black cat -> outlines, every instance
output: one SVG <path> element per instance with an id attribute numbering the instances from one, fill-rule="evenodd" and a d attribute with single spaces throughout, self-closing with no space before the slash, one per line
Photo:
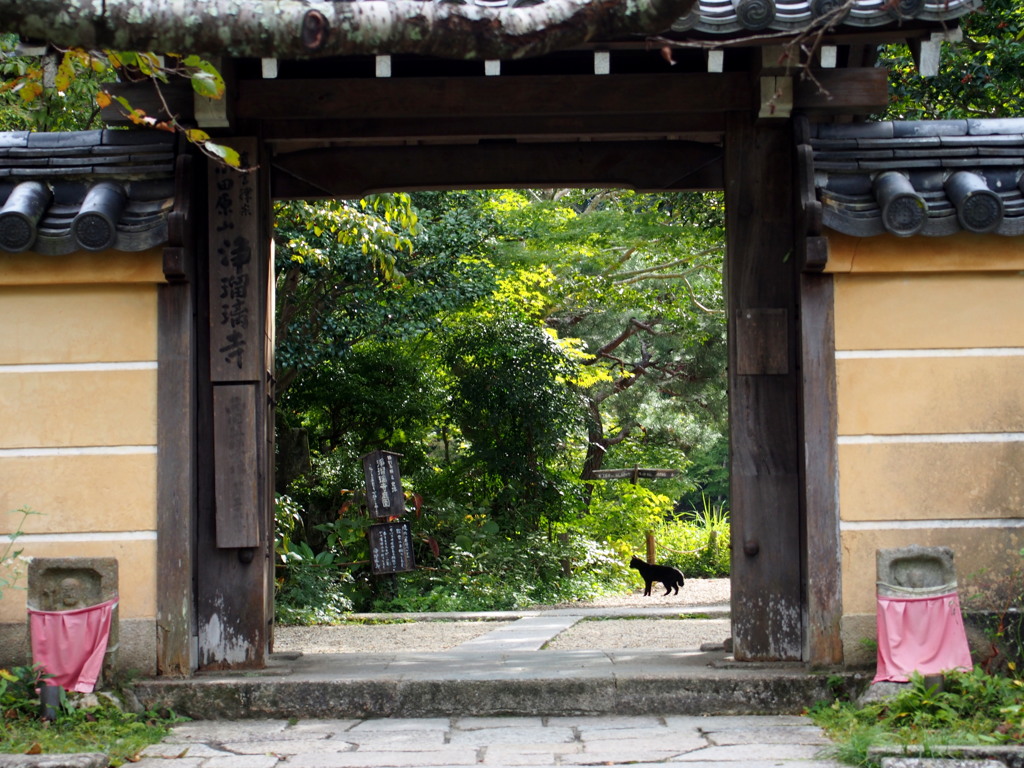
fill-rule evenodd
<path id="1" fill-rule="evenodd" d="M 661 582 L 666 588 L 665 595 L 669 595 L 674 588 L 674 593 L 678 594 L 680 586 L 684 586 L 684 578 L 681 572 L 675 568 L 669 566 L 647 563 L 634 555 L 630 562 L 630 567 L 638 570 L 645 582 L 644 596 L 650 596 L 653 582 Z"/>

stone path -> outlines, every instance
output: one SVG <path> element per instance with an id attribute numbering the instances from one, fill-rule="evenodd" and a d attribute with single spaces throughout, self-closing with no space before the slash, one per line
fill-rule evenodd
<path id="1" fill-rule="evenodd" d="M 840 764 L 822 754 L 831 742 L 805 718 L 796 716 L 699 717 L 677 716 L 583 716 L 575 717 L 470 717 L 393 719 L 211 721 L 180 724 L 163 743 L 149 747 L 134 768 L 431 768 L 443 766 L 567 766 L 606 765 L 711 767 L 736 765 L 746 768 L 839 768 Z"/>
<path id="2" fill-rule="evenodd" d="M 565 615 L 545 615 L 518 619 L 510 624 L 458 645 L 455 649 L 472 652 L 481 650 L 494 651 L 539 651 L 549 641 L 581 620 L 581 616 Z"/>

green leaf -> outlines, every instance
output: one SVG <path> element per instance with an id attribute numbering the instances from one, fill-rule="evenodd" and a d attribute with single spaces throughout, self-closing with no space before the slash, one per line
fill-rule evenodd
<path id="1" fill-rule="evenodd" d="M 241 160 L 239 152 L 226 145 L 218 144 L 212 141 L 207 140 L 202 142 L 200 146 L 212 155 L 220 159 L 226 164 L 232 167 L 239 168 L 241 164 Z"/>
<path id="2" fill-rule="evenodd" d="M 210 62 L 197 56 L 187 56 L 183 63 L 186 68 L 195 92 L 202 96 L 213 99 L 221 99 L 225 92 L 225 82 L 217 68 Z"/>

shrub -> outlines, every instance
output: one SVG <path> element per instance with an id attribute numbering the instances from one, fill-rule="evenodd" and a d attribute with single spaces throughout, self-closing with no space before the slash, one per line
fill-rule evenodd
<path id="1" fill-rule="evenodd" d="M 63 691 L 52 721 L 39 719 L 40 702 L 37 690 L 46 677 L 37 665 L 0 669 L 0 715 L 5 725 L 0 731 L 0 753 L 34 754 L 102 752 L 109 756 L 111 767 L 137 761 L 139 752 L 147 746 L 161 741 L 173 723 L 179 720 L 172 712 L 167 716 L 154 712 L 133 713 L 124 711 L 113 703 L 112 698 L 99 697 L 97 704 L 86 706 L 79 694 L 65 695 Z"/>
<path id="2" fill-rule="evenodd" d="M 943 686 L 927 684 L 922 676 L 914 674 L 908 687 L 893 696 L 859 707 L 853 703 L 838 701 L 816 705 L 810 712 L 812 719 L 840 743 L 836 753 L 844 761 L 863 765 L 868 764 L 867 751 L 870 746 L 896 746 L 919 745 L 926 749 L 930 745 L 982 745 L 1021 741 L 1024 737 L 1024 681 L 1016 676 L 989 675 L 979 668 L 968 671 L 954 671 L 946 673 Z"/>

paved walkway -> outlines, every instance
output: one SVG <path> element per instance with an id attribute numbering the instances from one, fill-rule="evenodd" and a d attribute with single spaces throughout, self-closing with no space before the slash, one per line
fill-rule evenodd
<path id="1" fill-rule="evenodd" d="M 534 612 L 445 651 L 404 651 L 392 645 L 381 651 L 353 653 L 276 653 L 261 671 L 207 672 L 187 680 L 159 679 L 138 681 L 135 692 L 146 707 L 171 709 L 197 720 L 234 719 L 402 718 L 484 716 L 674 716 L 791 714 L 832 695 L 828 674 L 797 664 L 735 663 L 723 648 L 727 606 L 702 606 L 701 614 L 721 616 L 715 621 L 692 619 L 694 625 L 715 624 L 718 628 L 703 635 L 712 642 L 702 649 L 699 635 L 680 648 L 543 649 L 547 641 L 582 618 L 599 612 L 575 610 Z M 677 616 L 687 607 L 664 608 Z M 633 622 L 597 622 L 601 624 L 629 624 Z"/>
<path id="2" fill-rule="evenodd" d="M 841 768 L 828 754 L 830 743 L 807 718 L 795 715 L 705 715 L 714 712 L 795 712 L 826 690 L 800 665 L 736 665 L 722 649 L 720 636 L 714 649 L 541 651 L 554 636 L 582 618 L 578 609 L 509 616 L 514 622 L 441 653 L 278 654 L 262 672 L 203 674 L 186 681 L 140 681 L 140 693 L 192 714 L 196 720 L 178 725 L 164 742 L 147 748 L 135 768 L 435 768 L 465 766 L 531 767 L 604 765 L 763 768 Z M 725 618 L 728 606 L 717 606 L 709 612 Z"/>
<path id="3" fill-rule="evenodd" d="M 710 767 L 729 766 L 748 768 L 839 768 L 840 764 L 822 754 L 830 742 L 806 718 L 794 716 L 698 717 L 674 716 L 581 716 L 577 717 L 477 717 L 390 719 L 215 721 L 196 722 L 179 725 L 164 742 L 147 749 L 135 768 L 429 768 L 445 766 L 568 766 L 605 765 Z"/>

